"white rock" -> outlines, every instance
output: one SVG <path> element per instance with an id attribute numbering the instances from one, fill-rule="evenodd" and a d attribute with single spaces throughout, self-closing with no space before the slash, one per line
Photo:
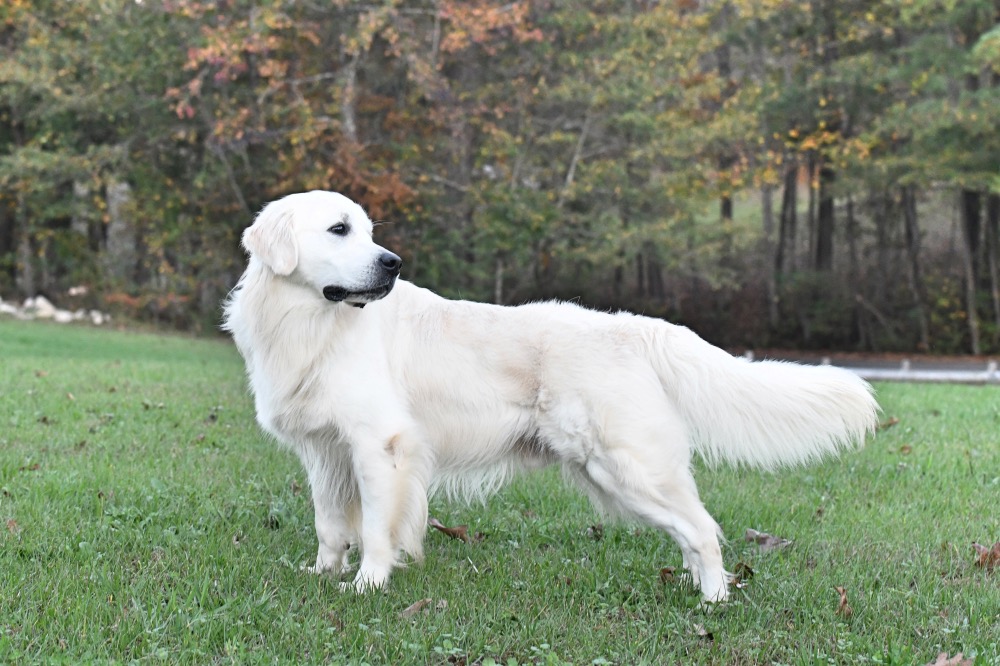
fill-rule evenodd
<path id="1" fill-rule="evenodd" d="M 49 319 L 54 318 L 56 311 L 55 306 L 43 296 L 39 295 L 33 299 L 33 308 L 35 317 L 40 318 Z M 25 309 L 28 310 L 28 306 L 26 305 Z"/>

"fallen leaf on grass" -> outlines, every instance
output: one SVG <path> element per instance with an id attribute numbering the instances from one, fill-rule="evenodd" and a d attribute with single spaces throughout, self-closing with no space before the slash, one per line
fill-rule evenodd
<path id="1" fill-rule="evenodd" d="M 49 372 L 42 370 L 36 370 L 35 372 L 35 376 L 39 378 L 43 378 L 47 376 L 48 376 Z"/>
<path id="2" fill-rule="evenodd" d="M 755 542 L 762 553 L 780 549 L 787 547 L 792 544 L 791 540 L 778 537 L 751 529 L 747 529 L 745 533 L 745 540 Z"/>
<path id="3" fill-rule="evenodd" d="M 468 525 L 460 525 L 452 527 L 447 527 L 435 518 L 431 517 L 428 522 L 429 525 L 454 539 L 460 540 L 466 543 L 469 543 L 468 529 Z"/>
<path id="4" fill-rule="evenodd" d="M 734 574 L 730 584 L 739 589 L 741 589 L 747 586 L 748 582 L 753 576 L 754 572 L 750 566 L 741 561 L 737 563 L 733 573 Z"/>
<path id="5" fill-rule="evenodd" d="M 962 653 L 958 653 L 952 657 L 950 657 L 944 652 L 940 652 L 935 661 L 927 663 L 926 666 L 972 666 L 974 662 L 972 659 L 964 659 Z"/>
<path id="6" fill-rule="evenodd" d="M 1000 563 L 1000 540 L 990 547 L 984 546 L 975 542 L 972 545 L 978 557 L 975 565 L 984 568 L 988 572 L 992 572 L 995 567 Z"/>
<path id="7" fill-rule="evenodd" d="M 424 598 L 426 599 L 421 599 L 415 602 L 402 611 L 400 613 L 400 617 L 405 619 L 413 616 L 431 604 L 433 600 L 432 598 Z"/>
<path id="8" fill-rule="evenodd" d="M 8 519 L 6 522 L 6 526 L 8 530 L 11 534 L 16 536 L 20 532 L 20 528 L 17 522 L 13 519 Z"/>
<path id="9" fill-rule="evenodd" d="M 38 471 L 40 468 L 40 463 L 37 462 L 30 465 L 19 467 L 18 472 L 34 471 Z"/>
<path id="10" fill-rule="evenodd" d="M 880 431 L 885 430 L 899 424 L 900 419 L 896 417 L 892 417 L 887 420 L 882 422 L 878 425 L 877 430 Z"/>
<path id="11" fill-rule="evenodd" d="M 840 596 L 840 598 L 836 612 L 836 614 L 841 616 L 846 619 L 850 618 L 854 611 L 848 603 L 846 588 L 837 586 L 835 589 Z"/>
<path id="12" fill-rule="evenodd" d="M 898 450 L 900 454 L 906 455 L 910 454 L 912 451 L 912 446 L 908 445 L 902 445 Z"/>
<path id="13" fill-rule="evenodd" d="M 599 541 L 603 538 L 604 534 L 604 527 L 602 523 L 598 523 L 587 528 L 586 533 L 589 538 L 595 541 Z"/>
<path id="14" fill-rule="evenodd" d="M 661 583 L 664 584 L 671 583 L 675 581 L 675 575 L 676 567 L 664 567 L 660 569 L 659 575 Z"/>

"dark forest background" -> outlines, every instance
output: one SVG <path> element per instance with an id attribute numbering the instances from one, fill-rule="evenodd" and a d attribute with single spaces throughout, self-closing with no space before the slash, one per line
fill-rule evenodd
<path id="1" fill-rule="evenodd" d="M 264 203 L 287 193 L 315 188 L 338 190 L 361 202 L 380 225 L 377 239 L 405 257 L 404 277 L 448 295 L 507 304 L 560 296 L 603 308 L 627 308 L 687 324 L 720 345 L 997 353 L 1000 345 L 1000 3 L 995 0 L 657 0 L 385 1 L 3 0 L 0 17 L 0 296 L 10 301 L 41 293 L 64 307 L 99 307 L 173 327 L 211 331 L 222 299 L 243 270 L 238 235 Z M 86 295 L 67 295 L 78 284 L 88 286 Z"/>

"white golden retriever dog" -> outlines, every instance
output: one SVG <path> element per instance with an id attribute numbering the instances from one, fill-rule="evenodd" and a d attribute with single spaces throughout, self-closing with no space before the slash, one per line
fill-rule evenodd
<path id="1" fill-rule="evenodd" d="M 225 325 L 245 360 L 260 426 L 300 456 L 312 490 L 319 550 L 312 571 L 346 572 L 351 544 L 360 546 L 360 565 L 353 582 L 357 591 L 382 587 L 405 554 L 420 560 L 426 526 L 428 493 L 438 488 L 472 497 L 485 497 L 517 471 L 557 463 L 600 507 L 664 530 L 680 547 L 685 565 L 707 601 L 725 600 L 730 576 L 723 568 L 718 526 L 701 503 L 691 471 L 692 451 L 707 459 L 768 468 L 809 461 L 863 439 L 876 423 L 878 407 L 867 384 L 848 371 L 778 362 L 747 362 L 708 344 L 687 328 L 628 313 L 608 314 L 556 301 L 512 307 L 448 300 L 399 279 L 401 258 L 372 242 L 372 222 L 360 206 L 336 192 L 314 191 L 290 195 L 266 206 L 242 236 L 250 264 L 225 305 Z"/>

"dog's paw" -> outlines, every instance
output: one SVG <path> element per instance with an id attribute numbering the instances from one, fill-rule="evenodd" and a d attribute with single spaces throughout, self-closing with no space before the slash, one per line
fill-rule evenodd
<path id="1" fill-rule="evenodd" d="M 353 589 L 356 593 L 361 594 L 371 591 L 379 590 L 384 588 L 388 581 L 388 572 L 367 570 L 363 567 L 357 573 L 353 582 L 349 584 L 345 583 L 341 584 L 342 589 Z"/>
<path id="2" fill-rule="evenodd" d="M 731 583 L 734 578 L 733 574 L 722 570 L 718 575 L 714 574 L 703 576 L 701 587 L 703 604 L 713 604 L 722 603 L 728 600 L 729 596 L 729 588 Z"/>

